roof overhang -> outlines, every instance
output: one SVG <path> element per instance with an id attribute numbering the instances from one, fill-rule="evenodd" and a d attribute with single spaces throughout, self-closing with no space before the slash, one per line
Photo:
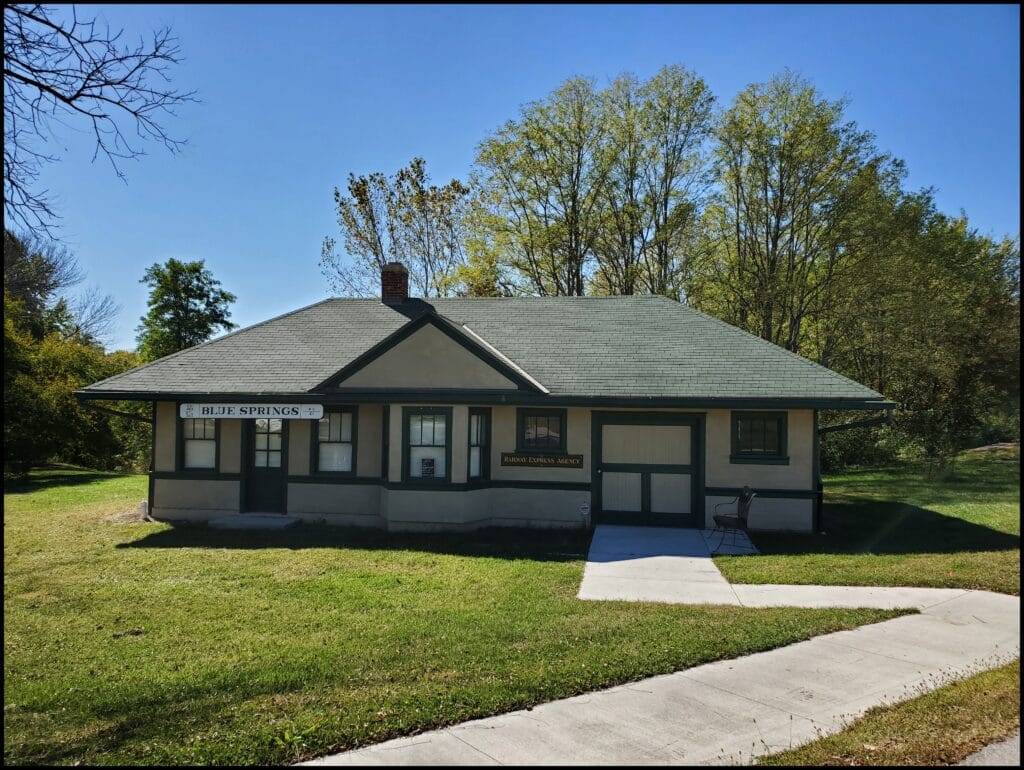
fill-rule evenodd
<path id="1" fill-rule="evenodd" d="M 556 406 L 560 407 L 579 406 L 630 408 L 743 409 L 802 409 L 825 410 L 889 410 L 896 407 L 896 403 L 882 399 L 836 399 L 785 397 L 685 397 L 585 396 L 478 390 L 409 390 L 393 389 L 383 390 L 337 391 L 329 393 L 291 392 L 178 392 L 92 391 L 85 389 L 73 393 L 78 400 L 235 402 L 242 400 L 263 403 L 279 401 L 332 404 L 371 403 L 438 404 Z"/>

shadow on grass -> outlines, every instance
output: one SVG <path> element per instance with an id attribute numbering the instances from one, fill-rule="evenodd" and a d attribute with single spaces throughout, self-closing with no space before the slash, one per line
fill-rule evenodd
<path id="1" fill-rule="evenodd" d="M 848 502 L 825 505 L 822 512 L 822 532 L 813 534 L 773 533 L 753 533 L 753 540 L 763 554 L 928 554 L 1010 550 L 1021 548 L 1019 536 L 912 505 L 872 500 L 853 500 Z"/>
<path id="2" fill-rule="evenodd" d="M 583 530 L 530 530 L 507 528 L 486 528 L 464 533 L 390 533 L 373 530 L 315 524 L 303 524 L 289 529 L 272 531 L 247 530 L 215 530 L 200 524 L 181 524 L 145 536 L 135 541 L 119 544 L 117 548 L 136 548 L 305 549 L 350 549 L 410 551 L 449 555 L 472 556 L 541 561 L 573 561 L 583 559 L 588 551 L 591 533 Z"/>
<path id="3" fill-rule="evenodd" d="M 98 471 L 72 471 L 56 469 L 34 471 L 27 476 L 11 480 L 5 480 L 4 487 L 4 494 L 23 494 L 61 487 L 87 485 L 92 483 L 121 477 L 130 474 L 121 474 Z"/>

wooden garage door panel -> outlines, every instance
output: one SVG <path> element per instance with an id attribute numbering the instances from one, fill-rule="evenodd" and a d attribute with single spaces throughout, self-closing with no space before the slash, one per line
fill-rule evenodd
<path id="1" fill-rule="evenodd" d="M 676 474 L 652 473 L 650 477 L 650 505 L 652 513 L 691 514 L 691 478 L 689 474 Z"/>
<path id="2" fill-rule="evenodd" d="M 602 477 L 602 504 L 604 509 L 619 511 L 642 511 L 642 495 L 641 474 L 635 473 L 603 472 Z"/>
<path id="3" fill-rule="evenodd" d="M 606 463 L 661 464 L 686 465 L 690 464 L 691 430 L 690 426 L 680 425 L 625 425 L 609 424 L 602 427 L 602 453 L 601 462 Z"/>

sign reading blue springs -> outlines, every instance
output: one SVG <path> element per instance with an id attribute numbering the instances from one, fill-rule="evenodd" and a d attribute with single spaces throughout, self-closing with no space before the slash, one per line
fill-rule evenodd
<path id="1" fill-rule="evenodd" d="M 180 418 L 253 419 L 264 418 L 317 420 L 323 417 L 323 406 L 319 404 L 260 404 L 186 403 L 180 405 Z"/>

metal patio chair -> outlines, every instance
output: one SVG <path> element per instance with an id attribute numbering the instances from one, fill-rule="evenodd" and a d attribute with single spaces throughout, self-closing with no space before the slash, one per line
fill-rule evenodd
<path id="1" fill-rule="evenodd" d="M 744 486 L 738 496 L 732 500 L 717 504 L 714 509 L 713 520 L 715 524 L 714 532 L 722 531 L 719 544 L 712 552 L 716 552 L 721 548 L 728 533 L 732 532 L 732 541 L 731 545 L 736 546 L 738 533 L 745 535 L 749 543 L 748 518 L 752 502 L 757 494 L 748 486 Z M 718 509 L 724 506 L 728 506 L 736 504 L 735 515 L 718 514 Z"/>

